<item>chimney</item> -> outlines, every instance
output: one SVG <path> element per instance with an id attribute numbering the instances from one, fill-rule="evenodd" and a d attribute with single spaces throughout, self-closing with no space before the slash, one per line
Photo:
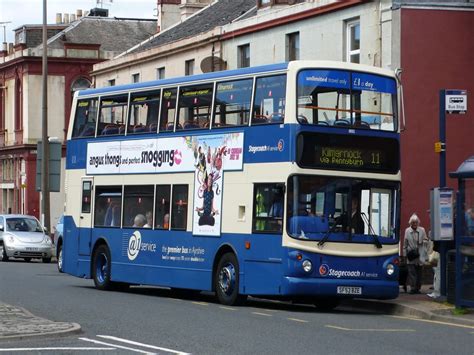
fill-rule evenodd
<path id="1" fill-rule="evenodd" d="M 63 16 L 63 20 L 65 24 L 69 24 L 69 14 L 65 13 Z"/>
<path id="2" fill-rule="evenodd" d="M 70 22 L 75 22 L 76 20 L 76 15 L 74 14 L 70 14 Z"/>
<path id="3" fill-rule="evenodd" d="M 7 42 L 3 42 L 2 47 L 2 51 L 5 51 L 6 52 L 8 48 Z"/>
<path id="4" fill-rule="evenodd" d="M 79 20 L 83 15 L 83 11 L 81 9 L 77 9 L 76 12 L 76 18 Z"/>
<path id="5" fill-rule="evenodd" d="M 159 32 L 180 22 L 180 8 L 181 0 L 157 0 L 157 32 Z"/>
<path id="6" fill-rule="evenodd" d="M 60 13 L 56 13 L 56 24 L 62 24 L 62 14 Z"/>
<path id="7" fill-rule="evenodd" d="M 211 0 L 183 0 L 181 3 L 180 7 L 181 11 L 181 21 L 182 21 L 189 17 L 200 10 L 205 7 L 210 3 L 211 3 Z"/>
<path id="8" fill-rule="evenodd" d="M 9 54 L 13 53 L 14 49 L 14 47 L 13 43 L 8 43 L 8 52 Z"/>

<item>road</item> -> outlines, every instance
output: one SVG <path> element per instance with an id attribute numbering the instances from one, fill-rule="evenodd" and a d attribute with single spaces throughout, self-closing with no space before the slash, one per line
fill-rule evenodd
<path id="1" fill-rule="evenodd" d="M 108 292 L 95 290 L 92 280 L 85 280 L 58 273 L 55 264 L 44 264 L 37 262 L 12 261 L 7 263 L 0 261 L 0 301 L 26 309 L 37 316 L 55 321 L 80 323 L 83 333 L 66 336 L 0 342 L 0 353 L 31 354 L 70 354 L 151 353 L 170 354 L 175 353 L 212 354 L 348 354 L 411 354 L 420 353 L 433 354 L 442 353 L 473 354 L 474 328 L 372 313 L 368 310 L 355 310 L 345 306 L 330 312 L 321 312 L 310 306 L 251 299 L 242 307 L 225 307 L 215 302 L 212 294 L 202 294 L 186 298 L 181 298 L 168 289 L 152 287 L 132 287 L 128 292 Z"/>

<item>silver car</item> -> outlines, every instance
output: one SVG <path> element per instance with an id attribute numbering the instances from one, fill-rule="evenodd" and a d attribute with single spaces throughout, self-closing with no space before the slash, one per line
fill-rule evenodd
<path id="1" fill-rule="evenodd" d="M 0 237 L 3 241 L 2 261 L 8 261 L 10 257 L 21 258 L 28 262 L 33 258 L 40 258 L 45 263 L 50 263 L 54 248 L 51 239 L 47 234 L 45 230 L 34 216 L 22 215 L 0 215 Z"/>

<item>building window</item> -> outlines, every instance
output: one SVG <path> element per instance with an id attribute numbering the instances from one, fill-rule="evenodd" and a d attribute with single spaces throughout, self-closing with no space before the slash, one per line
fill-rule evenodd
<path id="1" fill-rule="evenodd" d="M 291 33 L 286 35 L 286 61 L 289 61 L 296 60 L 300 59 L 300 37 L 299 32 L 294 32 L 296 33 Z"/>
<path id="2" fill-rule="evenodd" d="M 249 67 L 250 65 L 250 47 L 249 43 L 244 45 L 238 46 L 238 67 L 240 68 Z"/>
<path id="3" fill-rule="evenodd" d="M 132 74 L 132 83 L 136 83 L 140 82 L 140 74 L 138 73 L 134 73 L 136 74 Z"/>
<path id="4" fill-rule="evenodd" d="M 165 79 L 165 67 L 159 67 L 161 68 L 157 68 L 157 79 L 162 80 L 160 79 Z"/>
<path id="5" fill-rule="evenodd" d="M 115 79 L 110 79 L 112 80 L 108 80 L 109 87 L 110 86 L 115 86 L 116 84 L 116 83 Z"/>
<path id="6" fill-rule="evenodd" d="M 185 61 L 185 74 L 186 76 L 193 75 L 194 73 L 195 60 L 193 59 Z"/>
<path id="7" fill-rule="evenodd" d="M 346 23 L 346 61 L 353 63 L 360 63 L 360 22 L 357 18 L 357 20 L 351 21 Z"/>

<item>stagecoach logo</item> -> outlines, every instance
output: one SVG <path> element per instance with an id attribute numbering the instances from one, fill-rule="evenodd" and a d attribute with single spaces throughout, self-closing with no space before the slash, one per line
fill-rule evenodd
<path id="1" fill-rule="evenodd" d="M 135 231 L 132 235 L 129 240 L 127 252 L 127 257 L 128 255 L 129 260 L 135 260 L 139 253 L 141 246 L 141 235 L 139 231 Z"/>
<path id="2" fill-rule="evenodd" d="M 319 268 L 319 272 L 321 276 L 326 276 L 328 274 L 329 270 L 329 266 L 326 264 L 322 264 Z"/>
<path id="3" fill-rule="evenodd" d="M 368 276 L 358 270 L 340 270 L 332 269 L 326 264 L 322 264 L 319 268 L 319 272 L 321 276 L 331 276 L 336 278 L 347 277 L 355 277 Z M 369 277 L 374 277 L 371 273 Z M 375 276 L 376 278 L 376 273 Z"/>

